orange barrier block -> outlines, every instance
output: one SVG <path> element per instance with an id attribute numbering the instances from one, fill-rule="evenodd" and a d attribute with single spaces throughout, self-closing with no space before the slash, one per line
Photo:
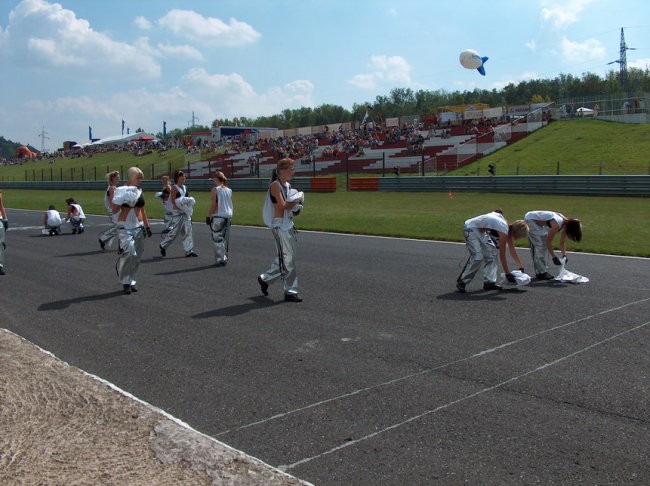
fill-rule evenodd
<path id="1" fill-rule="evenodd" d="M 379 191 L 379 178 L 351 178 L 349 181 L 349 189 L 352 190 Z"/>
<path id="2" fill-rule="evenodd" d="M 318 178 L 311 178 L 311 192 L 336 192 L 336 177 L 320 177 Z"/>

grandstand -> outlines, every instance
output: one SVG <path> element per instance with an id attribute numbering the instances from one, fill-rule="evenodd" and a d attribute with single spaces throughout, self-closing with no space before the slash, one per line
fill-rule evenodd
<path id="1" fill-rule="evenodd" d="M 189 178 L 207 178 L 219 170 L 231 178 L 254 177 L 268 177 L 280 158 L 290 156 L 296 160 L 296 175 L 318 176 L 344 172 L 365 174 L 402 173 L 442 173 L 459 168 L 522 138 L 546 124 L 548 119 L 540 107 L 512 121 L 510 117 L 490 118 L 489 123 L 479 124 L 470 120 L 486 120 L 479 115 L 482 110 L 473 110 L 468 117 L 469 122 L 452 124 L 448 121 L 444 127 L 432 125 L 426 127 L 416 119 L 410 118 L 410 124 L 392 123 L 394 131 L 400 132 L 396 139 L 389 139 L 384 130 L 365 131 L 361 126 L 353 130 L 351 126 L 313 127 L 292 130 L 288 133 L 278 129 L 277 138 L 260 140 L 253 144 L 231 145 L 226 153 L 216 155 L 208 153 L 203 154 L 200 161 L 188 163 Z M 287 141 L 297 142 L 300 150 L 287 149 Z"/>

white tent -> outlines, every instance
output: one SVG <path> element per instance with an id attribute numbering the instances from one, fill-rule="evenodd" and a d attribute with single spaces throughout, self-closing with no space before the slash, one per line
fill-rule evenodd
<path id="1" fill-rule="evenodd" d="M 585 116 L 592 116 L 595 114 L 595 110 L 584 107 L 581 107 L 575 110 L 578 115 Z"/>
<path id="2" fill-rule="evenodd" d="M 124 135 L 112 136 L 103 138 L 92 143 L 92 145 L 113 144 L 125 144 L 141 137 L 145 136 L 150 137 L 155 141 L 155 137 L 151 134 L 144 132 L 136 132 L 128 135 L 122 136 Z"/>

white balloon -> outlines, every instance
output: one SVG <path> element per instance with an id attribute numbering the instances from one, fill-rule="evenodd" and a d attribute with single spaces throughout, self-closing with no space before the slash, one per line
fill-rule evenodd
<path id="1" fill-rule="evenodd" d="M 462 66 L 468 69 L 477 69 L 484 63 L 481 57 L 476 50 L 468 49 L 461 52 L 459 58 L 460 62 Z"/>

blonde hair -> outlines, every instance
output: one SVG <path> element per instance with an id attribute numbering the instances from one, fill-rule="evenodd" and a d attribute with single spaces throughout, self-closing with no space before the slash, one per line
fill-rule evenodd
<path id="1" fill-rule="evenodd" d="M 166 175 L 163 175 L 161 178 L 161 182 L 167 184 L 169 183 L 170 179 L 170 177 Z"/>
<path id="2" fill-rule="evenodd" d="M 114 177 L 119 177 L 120 174 L 119 171 L 115 170 L 116 171 L 109 172 L 106 174 L 106 178 L 110 185 L 111 182 Z"/>
<path id="3" fill-rule="evenodd" d="M 529 232 L 529 228 L 527 224 L 524 220 L 516 220 L 510 226 L 509 233 L 513 238 L 515 240 L 521 239 L 527 237 Z"/>
<path id="4" fill-rule="evenodd" d="M 223 185 L 227 185 L 227 178 L 221 171 L 217 171 L 213 176 L 213 179 L 218 179 Z"/>
<path id="5" fill-rule="evenodd" d="M 141 169 L 137 167 L 132 167 L 127 170 L 127 178 L 129 183 L 135 181 L 135 180 L 138 176 L 143 177 L 144 177 L 144 175 Z"/>
<path id="6" fill-rule="evenodd" d="M 291 166 L 295 165 L 295 161 L 292 159 L 287 157 L 282 159 L 277 162 L 276 168 L 274 168 L 272 174 L 272 178 L 271 180 L 272 182 L 278 179 L 278 174 L 280 170 L 285 169 Z"/>

